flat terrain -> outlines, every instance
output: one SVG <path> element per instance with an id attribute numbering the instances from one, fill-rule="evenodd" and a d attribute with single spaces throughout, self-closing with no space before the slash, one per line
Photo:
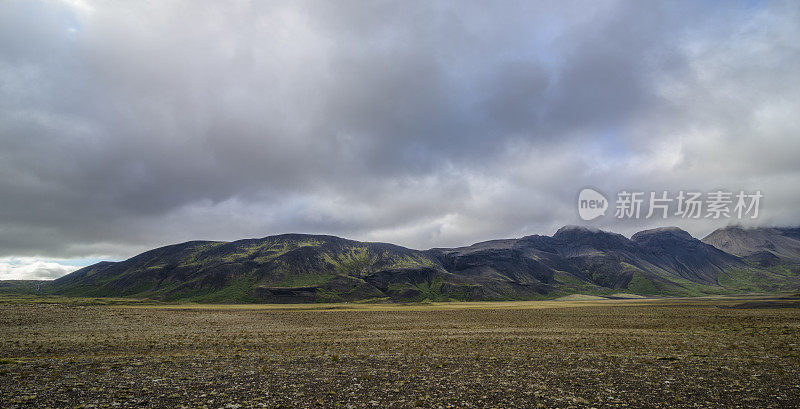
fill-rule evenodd
<path id="1" fill-rule="evenodd" d="M 0 304 L 0 407 L 204 407 L 213 408 L 262 407 L 673 407 L 797 407 L 800 403 L 800 310 L 794 303 L 781 303 L 782 308 L 769 308 L 771 302 L 721 298 L 688 300 L 597 300 L 409 305 L 365 305 L 351 304 L 239 306 L 99 305 L 32 303 L 24 300 Z M 719 308 L 744 304 L 744 308 Z"/>

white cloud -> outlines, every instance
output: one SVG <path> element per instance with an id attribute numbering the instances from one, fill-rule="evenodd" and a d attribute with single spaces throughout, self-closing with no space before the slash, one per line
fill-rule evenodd
<path id="1" fill-rule="evenodd" d="M 7 257 L 5 258 L 0 258 L 0 280 L 48 280 L 58 278 L 76 270 L 81 267 L 69 265 L 64 265 L 52 260 L 29 257 Z"/>

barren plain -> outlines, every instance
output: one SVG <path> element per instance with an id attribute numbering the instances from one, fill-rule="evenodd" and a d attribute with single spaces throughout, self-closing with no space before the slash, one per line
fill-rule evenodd
<path id="1" fill-rule="evenodd" d="M 306 407 L 378 408 L 529 407 L 587 408 L 592 407 L 797 407 L 800 403 L 800 311 L 794 302 L 735 298 L 596 300 L 411 304 L 218 305 L 140 305 L 60 299 L 5 298 L 0 306 L 0 406 L 7 408 L 87 407 L 191 408 Z"/>

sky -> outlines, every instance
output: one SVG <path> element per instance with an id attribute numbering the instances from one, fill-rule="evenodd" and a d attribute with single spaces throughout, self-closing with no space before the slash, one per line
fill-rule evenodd
<path id="1" fill-rule="evenodd" d="M 699 237 L 731 224 L 751 226 L 797 226 L 800 222 L 800 5 L 795 1 L 412 1 L 33 1 L 0 0 L 0 279 L 52 279 L 102 259 L 122 260 L 154 247 L 191 240 L 233 240 L 291 232 L 329 234 L 360 240 L 390 242 L 418 249 L 465 245 L 484 240 L 553 233 L 563 225 L 585 225 L 628 235 L 651 227 L 676 225 Z M 615 195 L 622 191 L 762 192 L 758 218 L 614 218 Z M 578 192 L 589 186 L 613 202 L 607 216 L 584 222 L 577 211 Z"/>

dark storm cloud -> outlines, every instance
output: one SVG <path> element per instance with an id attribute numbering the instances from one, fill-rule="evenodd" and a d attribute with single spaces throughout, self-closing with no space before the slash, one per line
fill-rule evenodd
<path id="1" fill-rule="evenodd" d="M 574 197 L 578 189 L 589 184 L 612 192 L 624 188 L 658 189 L 719 187 L 772 189 L 764 223 L 797 223 L 797 195 L 784 190 L 800 178 L 796 157 L 798 150 L 798 6 L 791 2 L 757 3 L 537 2 L 307 2 L 11 2 L 3 3 L 0 22 L 0 256 L 78 257 L 95 256 L 126 257 L 153 246 L 189 239 L 234 239 L 293 231 L 326 233 L 424 247 L 466 244 L 483 239 L 554 231 L 559 225 L 575 223 Z M 716 226 L 708 222 L 685 227 L 698 234 Z M 602 226 L 628 233 L 643 224 Z"/>

